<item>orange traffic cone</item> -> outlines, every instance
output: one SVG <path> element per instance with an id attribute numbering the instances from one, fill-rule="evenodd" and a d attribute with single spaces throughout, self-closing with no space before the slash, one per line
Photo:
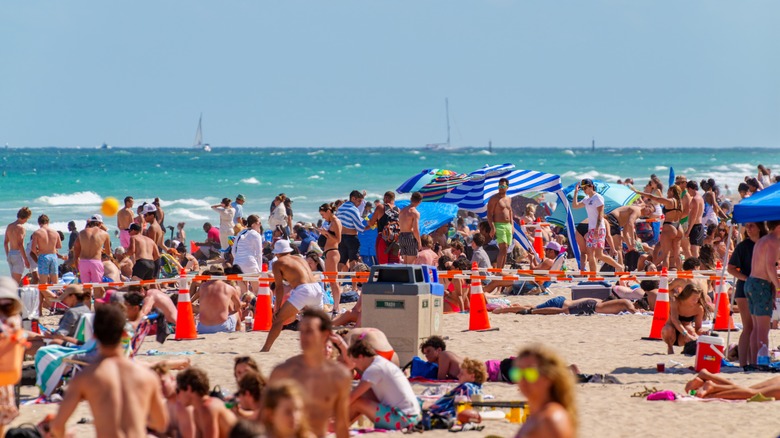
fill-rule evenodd
<path id="1" fill-rule="evenodd" d="M 192 305 L 189 292 L 188 281 L 186 278 L 186 272 L 183 268 L 180 272 L 179 289 L 177 308 L 177 317 L 175 333 L 175 340 L 196 339 L 197 335 Z"/>
<path id="2" fill-rule="evenodd" d="M 474 275 L 477 271 L 478 267 L 476 263 L 472 264 L 472 272 L 470 302 L 469 331 L 489 330 L 491 327 L 488 314 L 485 295 L 483 291 L 481 282 L 478 276 Z"/>
<path id="3" fill-rule="evenodd" d="M 190 241 L 190 253 L 193 254 L 197 252 L 200 248 L 198 245 L 196 245 L 194 241 Z"/>
<path id="4" fill-rule="evenodd" d="M 646 339 L 655 340 L 662 340 L 661 332 L 668 319 L 670 311 L 668 284 L 668 272 L 666 267 L 664 267 L 661 273 L 661 277 L 653 315 L 653 319 L 650 334 Z"/>
<path id="5" fill-rule="evenodd" d="M 534 249 L 537 253 L 540 259 L 544 260 L 544 250 L 543 246 L 544 246 L 542 235 L 541 224 L 541 218 L 537 218 L 536 223 L 536 227 L 534 233 L 534 240 L 533 245 Z"/>
<path id="6" fill-rule="evenodd" d="M 269 331 L 272 325 L 272 306 L 270 284 L 266 279 L 266 281 L 260 280 L 258 292 L 256 299 L 256 304 L 254 318 L 253 331 Z M 268 264 L 262 264 L 262 274 L 267 273 Z"/>
<path id="7" fill-rule="evenodd" d="M 734 330 L 735 326 L 731 315 L 730 300 L 724 283 L 721 276 L 715 281 L 716 304 L 716 315 L 713 324 L 713 330 L 720 331 Z M 717 260 L 716 273 L 721 274 L 723 269 L 721 261 Z"/>

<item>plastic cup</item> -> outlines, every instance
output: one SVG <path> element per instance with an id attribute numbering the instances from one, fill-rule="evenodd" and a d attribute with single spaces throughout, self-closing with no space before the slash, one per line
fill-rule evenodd
<path id="1" fill-rule="evenodd" d="M 664 362 L 661 362 L 657 363 L 657 372 L 662 373 L 666 372 L 665 371 L 665 364 Z"/>

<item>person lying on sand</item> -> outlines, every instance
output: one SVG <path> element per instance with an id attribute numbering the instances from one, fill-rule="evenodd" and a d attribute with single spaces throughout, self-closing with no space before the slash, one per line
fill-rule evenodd
<path id="1" fill-rule="evenodd" d="M 442 338 L 438 336 L 431 336 L 420 345 L 420 350 L 428 362 L 434 363 L 438 364 L 438 369 L 437 380 L 458 379 L 460 373 L 460 369 L 463 359 L 456 354 L 446 350 L 446 344 Z"/>
<path id="2" fill-rule="evenodd" d="M 701 370 L 696 377 L 687 383 L 685 387 L 686 394 L 694 389 L 696 397 L 705 398 L 714 398 L 734 400 L 749 400 L 755 397 L 763 400 L 770 399 L 774 400 L 780 398 L 780 376 L 772 378 L 748 387 L 739 386 L 723 377 L 711 373 L 706 370 Z"/>
<path id="3" fill-rule="evenodd" d="M 620 299 L 605 301 L 599 299 L 587 298 L 575 300 L 567 300 L 562 295 L 551 299 L 537 306 L 514 304 L 506 308 L 492 310 L 494 314 L 509 313 L 519 314 L 546 315 L 568 314 L 577 315 L 587 315 L 596 313 L 607 314 L 618 314 L 626 311 L 632 313 L 636 313 L 639 311 L 630 300 Z"/>

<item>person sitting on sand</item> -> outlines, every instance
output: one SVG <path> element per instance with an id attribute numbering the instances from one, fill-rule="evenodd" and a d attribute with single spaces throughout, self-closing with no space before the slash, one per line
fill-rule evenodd
<path id="1" fill-rule="evenodd" d="M 331 336 L 331 340 L 341 353 L 342 362 L 346 364 L 348 368 L 353 369 L 354 367 L 347 353 L 349 346 L 357 340 L 365 340 L 375 350 L 376 354 L 384 358 L 400 367 L 400 361 L 392 346 L 389 342 L 386 336 L 381 330 L 373 328 L 354 328 L 339 330 L 335 336 Z"/>
<path id="2" fill-rule="evenodd" d="M 260 373 L 254 372 L 248 372 L 238 381 L 237 402 L 234 406 L 233 412 L 240 418 L 250 419 L 255 420 L 259 418 L 261 401 L 261 394 L 263 389 L 267 384 L 266 380 Z"/>
<path id="3" fill-rule="evenodd" d="M 420 405 L 410 383 L 402 371 L 396 366 L 381 356 L 377 355 L 375 351 L 365 339 L 358 339 L 348 348 L 348 353 L 355 363 L 355 367 L 361 374 L 361 381 L 352 391 L 350 395 L 350 419 L 352 423 L 364 414 L 373 423 L 375 428 L 385 430 L 401 430 L 417 424 L 421 418 L 421 412 Z"/>
<path id="4" fill-rule="evenodd" d="M 573 374 L 562 359 L 550 349 L 542 345 L 534 345 L 522 349 L 515 360 L 514 367 L 509 371 L 513 381 L 517 383 L 520 390 L 527 398 L 530 413 L 517 433 L 516 438 L 537 437 L 574 438 L 577 434 L 577 411 L 575 399 L 575 387 Z"/>
<path id="5" fill-rule="evenodd" d="M 715 375 L 705 369 L 698 372 L 696 377 L 687 383 L 685 387 L 685 392 L 695 391 L 695 397 L 735 400 L 764 401 L 772 401 L 780 399 L 780 376 L 771 378 L 748 387 L 741 386 L 719 375 Z"/>
<path id="6" fill-rule="evenodd" d="M 119 436 L 140 437 L 147 435 L 147 427 L 160 432 L 165 431 L 168 425 L 168 416 L 162 396 L 161 384 L 156 375 L 148 367 L 132 361 L 126 357 L 122 342 L 125 329 L 125 316 L 121 308 L 115 305 L 104 305 L 96 310 L 94 320 L 94 333 L 97 340 L 100 359 L 79 373 L 69 382 L 64 398 L 54 419 L 47 425 L 54 437 L 65 437 L 65 424 L 83 399 L 88 402 L 93 414 L 95 431 L 98 438 Z"/>
<path id="7" fill-rule="evenodd" d="M 195 437 L 195 426 L 192 406 L 185 406 L 177 400 L 176 379 L 169 366 L 164 363 L 157 363 L 150 368 L 156 373 L 160 380 L 162 388 L 162 393 L 165 400 L 169 420 L 168 427 L 165 432 L 154 435 L 162 438 L 191 437 Z"/>
<path id="8" fill-rule="evenodd" d="M 708 331 L 702 328 L 702 322 L 705 317 L 707 307 L 702 290 L 697 285 L 690 283 L 678 294 L 670 293 L 670 314 L 668 319 L 662 330 L 661 334 L 662 338 L 668 347 L 668 354 L 674 354 L 673 346 L 683 346 L 688 342 L 697 340 L 700 334 L 704 334 Z"/>
<path id="9" fill-rule="evenodd" d="M 207 234 L 207 239 L 203 242 L 193 242 L 199 249 L 192 255 L 199 261 L 204 262 L 212 258 L 218 257 L 220 254 L 220 236 L 219 229 L 207 221 L 203 226 L 203 231 Z"/>
<path id="10" fill-rule="evenodd" d="M 484 362 L 464 357 L 458 378 L 458 385 L 436 401 L 429 407 L 429 411 L 433 414 L 451 417 L 456 415 L 455 397 L 460 395 L 471 396 L 482 393 L 482 385 L 487 379 L 487 370 Z"/>
<path id="11" fill-rule="evenodd" d="M 544 257 L 538 263 L 535 252 L 529 252 L 528 255 L 530 265 L 530 269 L 547 271 L 550 270 L 560 270 L 565 260 L 565 253 L 561 253 L 562 246 L 554 241 L 549 241 L 544 248 Z M 537 285 L 536 283 L 525 280 L 514 281 L 508 280 L 494 280 L 484 287 L 485 293 L 490 293 L 500 287 L 512 287 L 512 295 L 524 295 L 529 294 L 536 295 L 545 291 L 552 283 L 550 281 Z"/>
<path id="12" fill-rule="evenodd" d="M 237 420 L 234 414 L 226 408 L 222 400 L 209 396 L 210 386 L 207 374 L 202 369 L 191 367 L 180 372 L 176 377 L 178 400 L 185 406 L 192 406 L 195 420 L 196 435 L 201 437 L 220 438 L 226 438 Z"/>
<path id="13" fill-rule="evenodd" d="M 315 436 L 310 430 L 308 419 L 305 413 L 304 392 L 295 380 L 284 379 L 272 383 L 267 387 L 263 394 L 262 400 L 261 421 L 265 428 L 265 436 L 269 438 L 311 438 Z"/>
<path id="14" fill-rule="evenodd" d="M 560 314 L 583 315 L 589 315 L 597 313 L 604 314 L 618 314 L 623 312 L 638 313 L 637 309 L 631 301 L 626 299 L 616 299 L 604 301 L 605 300 L 590 298 L 584 298 L 576 300 L 568 300 L 563 296 L 556 296 L 537 306 L 513 304 L 509 307 L 494 309 L 493 313 L 497 314 L 506 313 L 511 313 L 525 315 L 556 315 Z"/>
<path id="15" fill-rule="evenodd" d="M 199 320 L 197 330 L 199 334 L 211 334 L 215 333 L 241 331 L 243 323 L 240 298 L 238 289 L 221 280 L 208 280 L 201 284 L 192 298 L 192 302 L 199 300 Z M 224 275 L 224 269 L 219 265 L 213 265 L 204 274 L 219 276 Z"/>
<path id="16" fill-rule="evenodd" d="M 437 380 L 457 379 L 460 374 L 460 368 L 463 361 L 461 357 L 454 353 L 446 350 L 446 344 L 441 336 L 431 336 L 420 345 L 420 350 L 428 362 L 438 364 Z"/>
<path id="17" fill-rule="evenodd" d="M 440 276 L 440 281 L 443 285 L 445 289 L 444 300 L 444 313 L 457 313 L 469 309 L 469 289 L 466 279 L 460 278 L 446 279 Z M 442 255 L 439 259 L 439 272 L 443 272 L 451 270 L 470 270 L 470 265 L 468 261 L 464 256 L 452 261 L 449 255 Z M 456 241 L 455 243 L 461 243 Z"/>

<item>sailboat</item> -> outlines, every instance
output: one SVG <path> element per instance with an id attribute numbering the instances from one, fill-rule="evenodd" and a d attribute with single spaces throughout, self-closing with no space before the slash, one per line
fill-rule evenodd
<path id="1" fill-rule="evenodd" d="M 449 111 L 448 98 L 445 98 L 445 106 L 447 126 L 447 139 L 446 143 L 437 143 L 427 144 L 425 148 L 429 150 L 450 149 L 451 144 L 450 143 L 450 124 Z"/>
<path id="2" fill-rule="evenodd" d="M 201 112 L 198 124 L 194 143 L 193 147 L 201 148 L 205 152 L 211 152 L 212 149 L 208 143 L 204 144 L 203 142 L 202 129 L 202 114 Z"/>

